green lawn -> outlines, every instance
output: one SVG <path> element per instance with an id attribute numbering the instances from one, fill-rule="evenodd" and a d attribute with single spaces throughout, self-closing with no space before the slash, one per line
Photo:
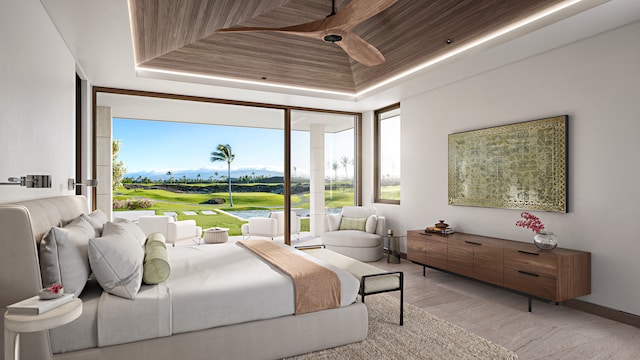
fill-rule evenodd
<path id="1" fill-rule="evenodd" d="M 192 204 L 198 206 L 212 206 L 215 208 L 230 210 L 231 209 L 238 210 L 259 209 L 279 206 L 283 206 L 284 201 L 282 195 L 259 192 L 233 193 L 233 197 L 234 205 L 232 209 L 229 205 L 229 196 L 227 192 L 221 193 L 195 194 L 183 193 L 176 193 L 164 190 L 150 189 L 139 189 L 131 190 L 120 188 L 113 196 L 120 200 L 134 197 L 141 198 L 148 198 L 156 201 L 171 204 Z M 205 203 L 212 198 L 221 198 L 225 200 L 225 203 L 220 205 L 210 205 Z"/>
<path id="2" fill-rule="evenodd" d="M 193 194 L 185 193 L 176 193 L 164 190 L 154 189 L 130 189 L 120 188 L 114 195 L 114 199 L 123 200 L 134 198 L 155 200 L 155 205 L 148 210 L 155 210 L 157 215 L 161 215 L 165 212 L 170 211 L 177 212 L 179 220 L 194 219 L 198 225 L 204 229 L 212 227 L 220 227 L 229 228 L 229 235 L 241 235 L 241 225 L 247 222 L 219 212 L 215 215 L 202 215 L 201 210 L 225 210 L 229 211 L 236 210 L 281 210 L 284 205 L 284 195 L 259 192 L 251 192 L 233 193 L 234 206 L 230 208 L 228 193 Z M 341 190 L 325 191 L 325 206 L 335 208 L 352 205 L 354 196 L 353 190 Z M 309 209 L 309 193 L 291 195 L 291 208 Z M 309 219 L 301 219 L 301 231 L 310 231 Z M 205 202 L 214 198 L 220 198 L 225 200 L 225 204 L 209 204 Z M 192 216 L 184 215 L 181 211 L 190 211 L 194 211 L 199 214 Z M 114 209 L 115 212 L 128 209 Z"/>
<path id="3" fill-rule="evenodd" d="M 267 206 L 282 206 L 282 195 L 259 193 L 244 193 L 233 194 L 234 200 L 234 208 L 229 207 L 228 200 L 228 194 L 224 193 L 204 194 L 193 194 L 175 193 L 163 190 L 131 190 L 121 189 L 114 195 L 114 199 L 122 200 L 130 198 L 145 198 L 157 201 L 149 210 L 155 210 L 157 215 L 162 215 L 164 212 L 171 211 L 177 212 L 179 220 L 194 219 L 198 225 L 204 229 L 212 227 L 220 227 L 229 228 L 229 235 L 241 235 L 240 226 L 247 221 L 240 220 L 234 217 L 215 211 L 217 210 L 242 210 L 263 209 L 266 207 L 260 206 L 256 206 L 256 199 L 260 199 L 262 204 L 270 204 Z M 216 205 L 206 204 L 206 201 L 212 198 L 223 198 L 226 200 L 225 204 Z M 202 215 L 201 210 L 212 210 L 217 212 L 216 215 Z M 189 211 L 187 210 L 195 211 L 198 215 L 191 216 L 182 214 L 182 211 Z M 122 209 L 113 209 L 116 212 Z"/>
<path id="4" fill-rule="evenodd" d="M 383 199 L 392 200 L 400 200 L 400 185 L 390 185 L 388 186 L 381 186 L 381 196 Z"/>

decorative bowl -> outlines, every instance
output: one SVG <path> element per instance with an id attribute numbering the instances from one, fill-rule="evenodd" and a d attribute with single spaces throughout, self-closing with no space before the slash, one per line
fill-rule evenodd
<path id="1" fill-rule="evenodd" d="M 59 288 L 61 289 L 56 293 L 52 291 L 51 292 L 48 288 L 44 288 L 39 291 L 39 298 L 45 300 L 54 299 L 60 297 L 65 294 L 63 288 Z"/>
<path id="2" fill-rule="evenodd" d="M 449 225 L 445 223 L 445 220 L 439 220 L 439 223 L 435 224 L 435 227 L 441 229 L 446 229 Z"/>

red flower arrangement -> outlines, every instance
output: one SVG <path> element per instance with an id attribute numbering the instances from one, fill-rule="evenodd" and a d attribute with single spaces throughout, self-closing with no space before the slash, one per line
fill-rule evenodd
<path id="1" fill-rule="evenodd" d="M 515 222 L 516 226 L 527 228 L 531 230 L 537 234 L 541 233 L 545 227 L 541 220 L 536 216 L 528 212 L 522 212 L 521 215 L 522 219 Z"/>
<path id="2" fill-rule="evenodd" d="M 61 283 L 55 283 L 48 287 L 47 290 L 52 293 L 57 294 L 63 289 L 63 287 Z"/>

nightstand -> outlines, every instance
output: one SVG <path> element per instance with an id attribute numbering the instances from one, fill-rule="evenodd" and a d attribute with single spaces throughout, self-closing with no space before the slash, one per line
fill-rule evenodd
<path id="1" fill-rule="evenodd" d="M 19 359 L 19 340 L 20 333 L 41 331 L 51 329 L 68 323 L 78 318 L 82 312 L 82 300 L 78 299 L 72 301 L 44 313 L 37 315 L 16 315 L 5 312 L 4 317 L 4 360 Z"/>

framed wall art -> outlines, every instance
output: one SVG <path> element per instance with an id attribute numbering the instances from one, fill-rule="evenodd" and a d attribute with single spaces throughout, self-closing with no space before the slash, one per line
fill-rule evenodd
<path id="1" fill-rule="evenodd" d="M 554 117 L 471 131 L 449 134 L 448 139 L 448 203 L 454 205 L 562 212 L 567 212 L 568 148 L 568 115 Z"/>

